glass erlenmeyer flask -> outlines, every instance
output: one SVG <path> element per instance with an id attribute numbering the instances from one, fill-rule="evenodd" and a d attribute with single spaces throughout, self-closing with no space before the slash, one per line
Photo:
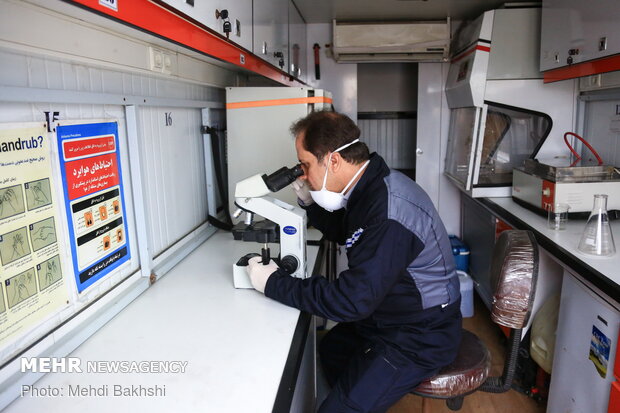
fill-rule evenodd
<path id="1" fill-rule="evenodd" d="M 579 251 L 588 254 L 600 256 L 607 256 L 615 254 L 615 246 L 607 212 L 607 200 L 608 196 L 604 194 L 596 194 L 594 197 L 594 203 L 592 211 L 589 217 L 578 247 Z"/>

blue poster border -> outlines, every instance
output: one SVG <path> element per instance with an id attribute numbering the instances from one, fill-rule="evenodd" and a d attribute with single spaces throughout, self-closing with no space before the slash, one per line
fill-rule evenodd
<path id="1" fill-rule="evenodd" d="M 87 123 L 64 125 L 57 125 L 56 130 L 60 169 L 63 187 L 65 211 L 67 217 L 74 274 L 78 293 L 82 292 L 125 262 L 131 258 L 127 224 L 127 216 L 125 200 L 123 179 L 118 131 L 118 125 L 116 121 L 109 122 Z M 83 281 L 81 276 L 85 271 L 80 272 L 77 259 L 77 250 L 75 232 L 70 202 L 94 196 L 89 194 L 74 200 L 69 199 L 64 155 L 62 145 L 64 141 L 68 139 L 85 138 L 113 134 L 115 139 L 116 159 L 118 168 L 120 196 L 123 215 L 123 225 L 125 237 L 125 244 L 111 252 L 88 267 L 94 270 L 99 265 L 97 272 Z"/>

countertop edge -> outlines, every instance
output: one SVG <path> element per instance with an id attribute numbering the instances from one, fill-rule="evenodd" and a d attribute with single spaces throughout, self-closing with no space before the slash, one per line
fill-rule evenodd
<path id="1" fill-rule="evenodd" d="M 308 335 L 308 329 L 311 323 L 312 315 L 305 312 L 300 312 L 296 327 L 291 341 L 291 345 L 289 351 L 285 364 L 273 407 L 273 413 L 278 413 L 289 412 L 291 408 L 295 389 L 299 372 Z M 325 252 L 324 243 L 321 243 L 317 254 L 311 276 L 317 275 L 320 271 Z"/>
<path id="2" fill-rule="evenodd" d="M 533 232 L 538 243 L 542 247 L 581 276 L 603 292 L 610 298 L 620 303 L 620 287 L 603 274 L 577 258 L 572 254 L 538 231 L 526 222 L 516 216 L 488 198 L 472 198 L 514 227 L 518 229 L 528 230 Z"/>

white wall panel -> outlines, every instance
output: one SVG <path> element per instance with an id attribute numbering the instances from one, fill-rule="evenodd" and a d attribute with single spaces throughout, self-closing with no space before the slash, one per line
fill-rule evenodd
<path id="1" fill-rule="evenodd" d="M 358 112 L 415 112 L 417 108 L 417 67 L 418 63 L 368 63 L 357 65 L 358 77 Z"/>
<path id="2" fill-rule="evenodd" d="M 333 104 L 336 111 L 343 113 L 350 117 L 353 121 L 357 121 L 358 105 L 357 87 L 358 82 L 357 75 L 357 64 L 339 64 L 329 55 L 330 49 L 323 46 L 332 42 L 332 23 L 319 24 L 307 24 L 307 60 L 308 76 L 306 81 L 310 87 L 319 89 L 323 89 L 332 93 L 333 97 Z M 321 46 L 320 53 L 320 69 L 321 79 L 316 79 L 315 74 L 315 70 L 313 46 L 316 42 Z"/>
<path id="3" fill-rule="evenodd" d="M 206 84 L 225 86 L 235 84 L 239 79 L 234 72 L 205 61 L 205 57 L 87 12 L 80 19 L 57 13 L 65 7 L 78 14 L 83 11 L 65 3 L 41 1 L 42 7 L 20 1 L 0 0 L 0 122 L 45 122 L 44 111 L 59 112 L 58 121 L 114 119 L 119 123 L 119 137 L 129 243 L 132 259 L 102 279 L 78 296 L 71 276 L 66 276 L 71 299 L 67 307 L 41 321 L 35 328 L 24 331 L 20 337 L 0 349 L 0 364 L 18 354 L 66 356 L 149 286 L 148 280 L 136 273 L 141 264 L 147 272 L 153 268 L 147 263 L 140 263 L 136 227 L 144 213 L 135 209 L 142 199 L 141 192 L 132 187 L 126 119 L 125 101 L 138 111 L 139 131 L 150 131 L 149 135 L 140 135 L 140 159 L 150 161 L 142 164 L 145 174 L 142 178 L 146 195 L 156 194 L 145 201 L 150 224 L 156 231 L 148 251 L 156 255 L 199 226 L 203 233 L 195 232 L 160 256 L 158 265 L 168 265 L 179 257 L 168 257 L 194 242 L 205 239 L 206 202 L 200 108 L 215 102 L 224 103 L 224 91 Z M 149 72 L 148 47 L 152 44 L 169 51 L 179 64 L 171 76 Z M 32 384 L 40 377 L 20 373 L 17 361 L 3 368 L 0 377 L 0 389 L 17 389 L 18 382 Z M 1 391 L 0 408 L 4 407 L 18 393 Z M 164 112 L 172 112 L 173 125 L 166 127 Z M 62 199 L 61 183 L 57 182 L 55 194 L 58 201 Z M 60 203 L 62 227 L 67 228 L 65 211 Z"/>
<path id="4" fill-rule="evenodd" d="M 389 167 L 397 169 L 415 169 L 416 119 L 360 119 L 357 124 L 361 131 L 361 140 L 368 145 L 371 152 L 375 151 L 384 158 Z"/>
<path id="5" fill-rule="evenodd" d="M 140 119 L 139 129 L 142 152 L 143 175 L 149 196 L 146 204 L 149 224 L 152 230 L 153 251 L 156 256 L 206 220 L 206 201 L 200 110 L 195 109 L 147 107 L 139 109 Z M 49 57 L 28 56 L 9 50 L 0 50 L 0 78 L 6 86 L 32 87 L 36 88 L 140 96 L 148 101 L 149 97 L 187 101 L 224 101 L 224 90 L 159 77 L 102 68 L 90 67 Z M 43 110 L 60 111 L 60 119 L 102 118 L 110 106 L 96 105 L 65 105 L 61 103 L 55 103 L 44 108 L 39 105 L 15 104 L 6 105 L 2 115 L 7 121 L 26 120 L 44 120 Z M 165 126 L 165 112 L 171 113 L 173 125 Z M 112 111 L 123 117 L 122 107 L 118 106 Z"/>
<path id="6" fill-rule="evenodd" d="M 153 241 L 153 251 L 156 256 L 205 221 L 207 216 L 206 187 L 204 172 L 204 155 L 200 130 L 201 123 L 201 112 L 197 109 L 167 108 L 158 108 L 142 107 L 139 112 L 139 128 L 141 155 L 147 209 L 146 214 Z M 172 125 L 166 125 L 166 112 L 171 115 Z"/>
<path id="7" fill-rule="evenodd" d="M 429 195 L 438 211 L 449 233 L 459 235 L 461 226 L 460 213 L 460 192 L 443 174 L 446 154 L 449 125 L 449 111 L 445 95 L 445 83 L 447 76 L 448 64 L 436 63 L 423 63 L 418 65 L 418 82 L 419 92 L 418 96 L 417 131 L 417 147 L 421 149 L 421 154 L 417 156 L 416 181 Z"/>
<path id="8" fill-rule="evenodd" d="M 118 121 L 118 127 L 123 180 L 129 245 L 132 256 L 130 262 L 123 265 L 98 281 L 82 294 L 78 296 L 74 281 L 72 268 L 66 269 L 66 279 L 71 303 L 68 308 L 46 320 L 21 340 L 14 344 L 17 351 L 24 344 L 28 344 L 57 326 L 137 270 L 140 266 L 137 250 L 137 239 L 132 191 L 127 146 L 126 128 L 123 107 L 110 105 L 83 105 L 55 103 L 17 103 L 0 101 L 0 123 L 40 121 L 44 120 L 44 111 L 60 111 L 60 123 L 64 119 L 76 120 L 101 119 L 113 119 Z M 68 248 L 60 253 L 64 255 L 65 265 L 72 265 L 68 249 L 71 242 L 67 233 L 67 220 L 65 211 L 61 184 L 57 180 L 55 194 L 64 234 L 64 245 Z M 54 141 L 53 146 L 53 153 L 54 165 L 57 166 L 57 152 Z M 14 350 L 10 347 L 1 349 L 3 355 L 11 354 Z"/>
<path id="9" fill-rule="evenodd" d="M 87 99 L 101 94 L 140 97 L 142 101 L 156 98 L 160 101 L 171 98 L 176 100 L 177 107 L 171 108 L 148 107 L 140 120 L 139 130 L 150 130 L 149 135 L 142 135 L 142 158 L 150 161 L 143 179 L 147 194 L 153 187 L 161 197 L 154 196 L 146 200 L 146 208 L 149 213 L 150 225 L 157 230 L 152 242 L 156 245 L 150 252 L 157 253 L 164 250 L 205 221 L 206 217 L 206 202 L 202 140 L 200 133 L 200 109 L 178 108 L 179 102 L 186 102 L 191 107 L 196 100 L 224 102 L 224 91 L 214 88 L 145 74 L 92 66 L 53 56 L 37 55 L 30 52 L 0 47 L 0 84 L 4 87 L 17 87 L 0 96 L 0 123 L 15 122 L 45 121 L 44 111 L 59 112 L 58 120 L 116 119 L 119 123 L 119 136 L 130 246 L 132 259 L 78 296 L 70 278 L 69 284 L 72 297 L 70 307 L 47 320 L 10 348 L 0 350 L 2 357 L 12 353 L 44 335 L 140 268 L 137 238 L 124 109 L 123 105 L 92 104 Z M 51 102 L 24 102 L 20 90 L 26 92 L 34 89 L 55 93 Z M 174 125 L 165 129 L 164 112 L 172 112 Z M 81 95 L 71 92 L 90 93 L 84 99 L 84 103 L 66 103 Z M 62 198 L 62 190 L 59 184 L 57 188 L 58 200 Z M 61 206 L 63 226 L 67 226 L 64 211 Z"/>
<path id="10" fill-rule="evenodd" d="M 104 88 L 103 75 L 105 70 L 76 65 L 56 59 L 28 55 L 0 49 L 0 77 L 4 86 L 31 87 L 45 89 L 70 89 L 88 92 L 109 92 Z M 137 252 L 136 236 L 128 159 L 126 131 L 123 107 L 118 105 L 68 104 L 62 102 L 40 103 L 26 103 L 10 102 L 16 97 L 8 96 L 0 96 L 0 123 L 17 122 L 45 121 L 44 112 L 59 112 L 58 121 L 68 120 L 113 119 L 119 121 L 119 139 L 121 146 L 121 165 L 125 190 L 125 200 L 128 213 L 127 218 L 131 251 Z M 91 290 L 91 294 L 97 295 L 106 290 L 119 281 L 139 268 L 139 261 L 133 252 L 131 263 L 120 268 Z M 58 199 L 63 199 L 60 192 Z M 61 217 L 66 213 L 62 210 Z"/>
<path id="11" fill-rule="evenodd" d="M 587 102 L 585 106 L 585 124 L 583 138 L 591 144 L 601 157 L 606 165 L 620 166 L 620 93 L 615 93 L 615 98 L 607 100 Z M 585 163 L 591 165 L 597 165 L 595 157 L 584 145 L 582 145 L 581 155 Z"/>

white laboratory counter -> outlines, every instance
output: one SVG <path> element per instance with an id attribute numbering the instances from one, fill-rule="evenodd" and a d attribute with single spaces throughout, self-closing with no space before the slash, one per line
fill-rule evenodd
<path id="1" fill-rule="evenodd" d="M 517 229 L 532 230 L 542 250 L 562 267 L 562 271 L 559 306 L 555 317 L 548 314 L 548 318 L 539 320 L 556 323 L 553 338 L 540 334 L 532 333 L 532 342 L 536 343 L 538 357 L 552 359 L 552 368 L 548 394 L 547 412 L 578 412 L 605 413 L 615 410 L 609 395 L 613 390 L 618 398 L 618 383 L 612 371 L 617 371 L 620 364 L 616 356 L 619 342 L 620 312 L 620 250 L 608 258 L 600 258 L 584 254 L 578 251 L 577 247 L 587 219 L 569 219 L 565 230 L 556 231 L 548 228 L 546 218 L 516 203 L 510 198 L 484 198 L 476 200 L 493 214 Z M 610 225 L 617 238 L 620 233 L 620 221 L 613 221 Z M 539 271 L 539 279 L 549 279 L 551 274 L 545 271 Z"/>
<path id="2" fill-rule="evenodd" d="M 59 392 L 62 396 L 34 397 L 32 393 L 17 399 L 6 408 L 6 413 L 54 411 L 84 413 L 137 411 L 160 412 L 271 412 L 284 375 L 294 382 L 282 384 L 286 389 L 295 388 L 295 378 L 285 371 L 298 321 L 303 319 L 298 310 L 287 307 L 253 290 L 235 290 L 232 281 L 232 263 L 245 253 L 260 250 L 259 244 L 234 241 L 229 233 L 217 232 L 70 355 L 81 360 L 82 373 L 49 373 L 35 384 L 35 388 Z M 186 364 L 185 372 L 151 373 L 105 373 L 86 371 L 88 361 L 126 361 L 130 362 L 161 361 L 178 361 Z M 308 249 L 308 272 L 312 271 L 319 248 L 311 245 Z M 85 396 L 70 396 L 78 384 L 90 392 Z M 114 396 L 115 385 L 134 394 Z M 151 390 L 153 395 L 140 395 L 139 386 Z M 302 356 L 294 353 L 293 358 Z"/>
<path id="3" fill-rule="evenodd" d="M 517 204 L 509 197 L 504 198 L 487 198 L 479 199 L 480 203 L 488 208 L 496 215 L 515 227 L 521 229 L 529 229 L 535 233 L 538 243 L 557 259 L 562 265 L 574 274 L 578 274 L 616 302 L 616 307 L 620 301 L 620 245 L 616 244 L 617 251 L 612 257 L 596 257 L 581 253 L 577 248 L 581 236 L 586 224 L 586 219 L 569 219 L 565 230 L 552 230 L 548 228 L 546 218 L 531 211 Z M 620 234 L 620 221 L 611 221 L 612 231 L 618 238 Z"/>

